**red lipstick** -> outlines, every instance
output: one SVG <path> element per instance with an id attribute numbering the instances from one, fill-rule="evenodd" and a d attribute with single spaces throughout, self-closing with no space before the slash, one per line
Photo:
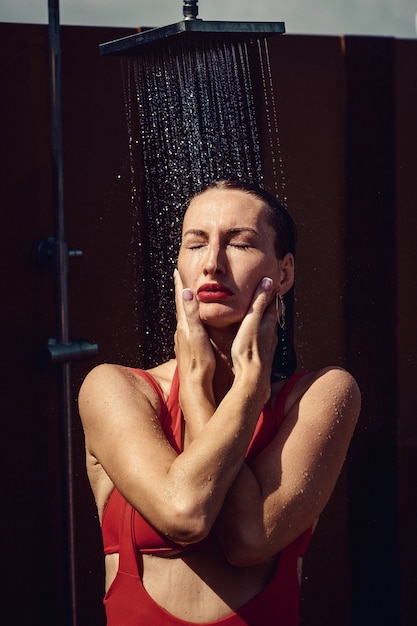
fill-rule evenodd
<path id="1" fill-rule="evenodd" d="M 199 300 L 203 302 L 212 302 L 224 300 L 228 298 L 233 295 L 232 291 L 227 287 L 219 283 L 207 283 L 200 286 L 197 292 Z"/>

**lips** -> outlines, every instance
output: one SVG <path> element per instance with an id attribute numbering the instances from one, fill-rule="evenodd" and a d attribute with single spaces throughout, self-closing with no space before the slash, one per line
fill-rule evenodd
<path id="1" fill-rule="evenodd" d="M 227 287 L 219 283 L 208 283 L 200 286 L 197 292 L 199 300 L 203 302 L 213 302 L 218 301 L 225 300 L 229 298 L 233 295 L 232 291 Z"/>

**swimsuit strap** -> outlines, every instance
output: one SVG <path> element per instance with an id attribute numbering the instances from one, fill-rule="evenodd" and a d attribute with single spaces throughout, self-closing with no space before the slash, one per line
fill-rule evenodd
<path id="1" fill-rule="evenodd" d="M 285 416 L 285 404 L 288 397 L 298 381 L 309 372 L 300 372 L 294 374 L 287 379 L 281 391 L 278 395 L 274 402 L 272 409 L 273 414 L 278 422 L 278 426 L 281 424 Z"/>
<path id="2" fill-rule="evenodd" d="M 150 374 L 145 370 L 134 368 L 133 370 L 138 374 L 145 380 L 146 380 L 156 393 L 157 394 L 161 404 L 161 407 L 165 402 L 164 398 L 163 393 L 159 385 L 151 374 Z"/>
<path id="3" fill-rule="evenodd" d="M 119 571 L 134 576 L 138 576 L 139 575 L 135 549 L 134 534 L 134 508 L 123 498 L 121 505 L 119 525 Z"/>

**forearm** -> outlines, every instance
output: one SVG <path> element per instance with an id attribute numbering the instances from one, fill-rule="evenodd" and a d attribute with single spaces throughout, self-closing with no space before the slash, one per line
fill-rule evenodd
<path id="1" fill-rule="evenodd" d="M 189 440 L 193 440 L 215 415 L 222 415 L 226 406 L 230 407 L 231 413 L 246 405 L 254 411 L 254 418 L 258 418 L 270 395 L 270 386 L 269 377 L 266 376 L 260 363 L 252 363 L 237 374 L 231 388 L 225 396 L 223 401 L 217 408 L 211 380 L 200 373 L 191 373 L 180 374 L 180 392 L 179 396 L 181 408 L 188 433 Z"/>
<path id="2" fill-rule="evenodd" d="M 187 433 L 187 442 L 194 440 L 212 417 L 216 410 L 216 406 L 212 389 L 210 385 L 198 378 L 183 377 L 180 387 L 180 403 Z"/>
<path id="3" fill-rule="evenodd" d="M 221 454 L 217 443 L 215 444 L 216 452 L 216 466 L 213 471 L 214 475 L 210 475 L 209 485 L 203 483 L 207 475 L 206 471 L 200 478 L 199 489 L 200 495 L 206 492 L 204 487 L 208 486 L 214 529 L 229 561 L 237 565 L 241 565 L 248 559 L 249 563 L 253 562 L 262 562 L 269 559 L 275 552 L 272 547 L 268 548 L 268 535 L 264 517 L 265 510 L 262 491 L 259 483 L 254 473 L 244 460 L 252 435 L 248 430 L 244 445 L 238 449 L 236 434 L 232 434 L 232 439 L 230 447 L 224 447 L 224 455 L 229 466 L 229 472 L 224 472 L 227 468 L 219 465 Z M 215 441 L 214 429 L 206 427 L 212 418 L 211 428 L 219 416 L 215 416 L 215 410 L 210 406 L 206 412 L 200 407 L 200 411 L 196 411 L 198 415 L 199 425 L 194 421 L 193 427 L 189 432 L 189 445 L 194 442 L 191 450 L 195 453 L 199 434 L 204 442 Z M 234 456 L 238 464 L 232 465 Z M 222 488 L 216 492 L 216 485 Z"/>
<path id="4" fill-rule="evenodd" d="M 225 496 L 232 485 L 243 463 L 263 402 L 256 390 L 248 394 L 248 382 L 243 378 L 234 382 L 231 389 L 216 409 L 208 402 L 195 409 L 195 419 L 191 428 L 189 444 L 171 465 L 168 478 L 181 482 L 181 491 L 188 500 L 190 508 L 196 507 L 207 519 L 207 525 L 212 526 L 223 504 Z"/>
<path id="5" fill-rule="evenodd" d="M 175 348 L 180 380 L 180 402 L 186 425 L 186 444 L 183 451 L 169 468 L 169 477 L 180 486 L 186 509 L 194 510 L 196 517 L 206 520 L 206 527 L 212 527 L 220 511 L 227 493 L 235 480 L 244 462 L 246 453 L 261 411 L 270 394 L 269 372 L 273 354 L 276 319 L 275 308 L 271 300 L 272 281 L 264 278 L 255 291 L 253 300 L 234 337 L 221 338 L 223 361 L 213 351 L 213 337 L 209 338 L 200 320 L 198 303 L 188 288 L 180 292 L 182 284 L 177 273 L 176 277 L 177 325 Z M 232 385 L 228 391 L 228 381 L 222 380 L 222 374 L 229 378 L 233 371 L 234 378 Z M 217 397 L 223 397 L 220 403 L 216 406 Z"/>
<path id="6" fill-rule="evenodd" d="M 259 403 L 251 416 L 256 418 L 252 425 L 249 437 L 249 430 L 243 447 L 237 447 L 237 434 L 235 428 L 231 433 L 232 437 L 230 450 L 226 447 L 223 453 L 227 455 L 228 463 L 232 463 L 235 455 L 238 463 L 238 473 L 235 466 L 229 476 L 218 476 L 217 480 L 223 488 L 219 500 L 222 504 L 221 521 L 215 524 L 220 539 L 225 538 L 225 547 L 239 549 L 248 540 L 254 538 L 255 528 L 257 534 L 263 530 L 263 522 L 261 510 L 261 501 L 262 495 L 259 484 L 254 474 L 244 461 L 256 422 L 263 407 L 263 401 L 259 399 Z M 232 414 L 238 407 L 232 388 L 229 396 L 216 411 L 213 401 L 209 400 L 207 393 L 203 391 L 203 385 L 194 381 L 187 385 L 183 385 L 183 393 L 181 400 L 187 431 L 187 448 L 193 441 L 192 452 L 196 452 L 196 443 L 203 442 L 205 446 L 210 441 L 215 441 L 215 436 L 213 432 L 217 421 L 222 430 L 231 426 L 231 421 L 226 416 L 227 424 L 222 424 L 222 415 L 226 409 Z M 215 446 L 217 453 L 216 461 L 220 458 L 220 451 L 217 442 Z M 247 385 L 242 384 L 243 393 L 248 391 Z M 213 483 L 209 487 L 213 498 Z M 230 478 L 235 474 L 234 480 L 230 484 Z M 216 476 L 212 477 L 216 484 Z M 211 420 L 210 428 L 207 426 Z"/>

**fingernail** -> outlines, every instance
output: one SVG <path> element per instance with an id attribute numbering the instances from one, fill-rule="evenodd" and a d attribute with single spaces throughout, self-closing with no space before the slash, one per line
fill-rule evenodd
<path id="1" fill-rule="evenodd" d="M 182 297 L 184 301 L 192 301 L 193 299 L 193 294 L 191 290 L 192 289 L 186 288 L 182 290 Z"/>
<path id="2" fill-rule="evenodd" d="M 268 277 L 264 277 L 262 280 L 260 285 L 263 290 L 266 291 L 270 291 L 272 287 L 273 283 L 272 279 Z"/>
<path id="3" fill-rule="evenodd" d="M 173 274 L 174 279 L 178 273 L 178 269 L 176 268 L 175 267 Z"/>

